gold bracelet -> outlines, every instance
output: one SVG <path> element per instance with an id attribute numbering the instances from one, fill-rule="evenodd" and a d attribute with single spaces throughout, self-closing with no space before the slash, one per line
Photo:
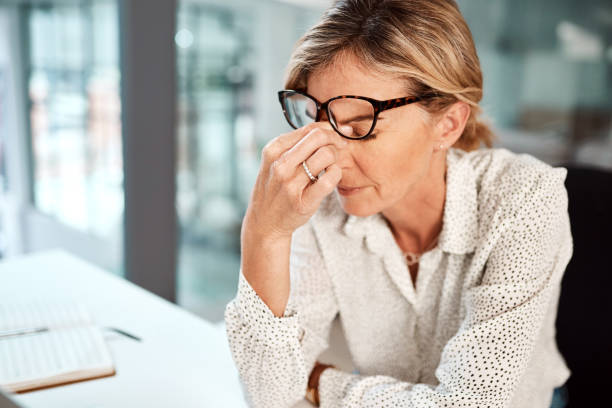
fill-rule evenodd
<path id="1" fill-rule="evenodd" d="M 308 387 L 306 393 L 305 398 L 312 404 L 318 406 L 316 399 L 315 390 L 315 388 L 312 388 Z"/>
<path id="2" fill-rule="evenodd" d="M 310 402 L 316 406 L 320 405 L 318 386 L 320 377 L 326 368 L 336 368 L 335 366 L 328 364 L 322 364 L 317 361 L 312 371 L 308 381 L 306 397 Z"/>

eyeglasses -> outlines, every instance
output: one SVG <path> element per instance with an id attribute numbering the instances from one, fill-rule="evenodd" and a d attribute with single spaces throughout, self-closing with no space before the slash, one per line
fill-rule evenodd
<path id="1" fill-rule="evenodd" d="M 290 125 L 296 129 L 313 122 L 320 121 L 322 113 L 325 112 L 334 130 L 340 135 L 349 139 L 364 139 L 370 136 L 375 126 L 380 112 L 420 101 L 428 97 L 409 97 L 399 98 L 382 101 L 367 97 L 347 95 L 337 96 L 330 99 L 323 103 L 318 102 L 315 98 L 303 92 L 292 90 L 282 90 L 278 92 L 279 101 L 282 107 L 284 115 Z M 353 131 L 349 134 L 345 134 L 340 128 L 348 125 Z"/>

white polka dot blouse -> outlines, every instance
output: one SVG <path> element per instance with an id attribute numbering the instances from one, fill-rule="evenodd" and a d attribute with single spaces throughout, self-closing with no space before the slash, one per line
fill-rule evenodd
<path id="1" fill-rule="evenodd" d="M 555 343 L 555 323 L 561 279 L 573 252 L 565 185 L 566 169 L 552 167 L 529 155 L 496 148 L 467 152 L 453 148 L 447 151 L 446 196 L 442 229 L 437 245 L 422 255 L 414 285 L 401 250 L 381 214 L 361 218 L 344 213 L 335 192 L 328 196 L 310 220 L 293 234 L 290 263 L 291 293 L 283 317 L 276 317 L 240 273 L 236 297 L 225 306 L 225 322 L 230 348 L 250 406 L 266 408 L 290 407 L 305 397 L 308 376 L 318 357 L 328 346 L 328 336 L 332 321 L 338 314 L 356 371 L 350 374 L 335 368 L 326 369 L 319 379 L 320 407 L 358 407 L 549 408 L 554 388 L 563 384 L 571 374 Z"/>

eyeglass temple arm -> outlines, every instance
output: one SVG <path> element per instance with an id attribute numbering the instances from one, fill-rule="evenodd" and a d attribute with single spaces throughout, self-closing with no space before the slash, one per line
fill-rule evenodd
<path id="1" fill-rule="evenodd" d="M 381 101 L 376 105 L 378 112 L 380 112 L 413 103 L 421 101 L 426 98 L 418 96 L 420 97 L 410 97 L 398 98 L 385 101 Z"/>

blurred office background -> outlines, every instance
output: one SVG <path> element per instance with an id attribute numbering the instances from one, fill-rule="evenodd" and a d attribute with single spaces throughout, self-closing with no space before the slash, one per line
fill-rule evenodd
<path id="1" fill-rule="evenodd" d="M 211 321 L 222 321 L 225 304 L 235 295 L 239 266 L 239 234 L 241 222 L 259 166 L 260 150 L 270 138 L 288 130 L 275 94 L 281 88 L 284 68 L 296 39 L 319 18 L 329 0 L 181 0 L 177 1 L 113 0 L 0 0 L 0 255 L 6 257 L 59 246 L 141 285 Z M 472 30 L 481 60 L 485 83 L 484 110 L 497 132 L 499 146 L 531 154 L 551 164 L 578 163 L 612 169 L 612 1 L 602 0 L 458 0 Z M 142 121 L 158 124 L 166 120 L 148 109 L 148 95 L 152 105 L 176 112 L 168 116 L 170 132 L 148 139 Z M 148 72 L 141 60 L 154 61 L 157 74 L 144 86 L 135 86 Z M 132 220 L 152 210 L 145 229 Z M 170 197 L 171 212 L 158 206 Z M 143 190 L 147 199 L 137 200 Z"/>

